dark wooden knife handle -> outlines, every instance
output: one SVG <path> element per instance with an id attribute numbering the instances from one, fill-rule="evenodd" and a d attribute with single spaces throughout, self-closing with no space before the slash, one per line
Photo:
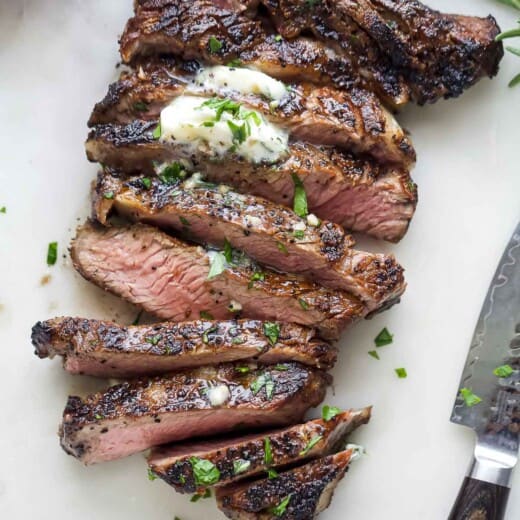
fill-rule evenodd
<path id="1" fill-rule="evenodd" d="M 461 487 L 455 503 L 449 516 L 448 520 L 502 520 L 504 519 L 510 488 L 467 477 L 466 477 Z"/>

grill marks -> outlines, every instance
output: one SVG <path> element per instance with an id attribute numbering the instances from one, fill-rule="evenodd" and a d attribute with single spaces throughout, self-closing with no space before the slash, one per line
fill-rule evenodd
<path id="1" fill-rule="evenodd" d="M 167 6 L 149 4 L 137 6 L 135 17 L 130 20 L 121 39 L 121 56 L 128 63 L 140 56 L 170 52 L 186 59 L 200 58 L 211 63 L 225 63 L 235 58 L 262 69 L 269 68 L 270 74 L 286 80 L 295 77 L 319 83 L 332 82 L 343 89 L 359 85 L 374 91 L 395 106 L 405 104 L 410 97 L 419 103 L 432 102 L 442 97 L 458 96 L 482 77 L 495 75 L 503 53 L 502 45 L 493 41 L 499 30 L 494 19 L 442 14 L 414 0 L 391 2 L 384 0 L 328 0 L 311 5 L 305 0 L 262 1 L 270 11 L 277 30 L 287 38 L 279 41 L 258 22 L 252 20 L 227 3 L 219 7 L 209 0 L 189 2 L 169 1 Z M 300 36 L 304 30 L 309 30 L 324 43 L 314 42 Z M 217 52 L 210 52 L 209 40 L 212 36 L 222 43 Z"/>
<path id="2" fill-rule="evenodd" d="M 92 224 L 88 224 L 79 229 L 70 249 L 75 268 L 88 280 L 162 318 L 180 321 L 197 318 L 201 313 L 208 312 L 216 319 L 228 319 L 233 313 L 229 310 L 233 302 L 238 302 L 244 316 L 255 319 L 291 322 L 317 329 L 324 338 L 336 338 L 345 326 L 364 317 L 370 310 L 355 297 L 344 292 L 326 289 L 301 277 L 263 270 L 263 279 L 254 281 L 255 265 L 231 265 L 215 278 L 208 280 L 209 268 L 209 257 L 202 248 L 188 245 L 153 228 L 140 224 L 102 229 Z"/>
<path id="3" fill-rule="evenodd" d="M 96 161 L 129 174 L 143 172 L 154 175 L 154 162 L 169 162 L 184 159 L 191 161 L 194 170 L 202 172 L 208 181 L 233 185 L 238 191 L 261 196 L 280 204 L 288 205 L 292 203 L 294 191 L 293 176 L 295 172 L 304 184 L 310 211 L 319 217 L 342 225 L 348 229 L 366 233 L 385 240 L 398 241 L 405 233 L 415 210 L 417 199 L 416 188 L 407 171 L 396 167 L 384 167 L 329 147 L 319 147 L 303 143 L 294 143 L 289 146 L 289 156 L 275 165 L 255 164 L 234 155 L 218 161 L 208 150 L 199 149 L 196 154 L 186 153 L 185 149 L 172 143 L 154 140 L 152 134 L 158 122 L 137 120 L 127 125 L 121 124 L 97 125 L 90 133 L 86 144 L 87 154 L 91 161 Z"/>
<path id="4" fill-rule="evenodd" d="M 143 181 L 143 177 L 133 177 L 126 181 L 107 173 L 99 176 L 94 199 L 94 212 L 99 222 L 106 223 L 106 213 L 111 209 L 130 220 L 148 223 L 179 232 L 191 240 L 204 244 L 222 248 L 227 240 L 231 245 L 263 264 L 284 272 L 300 273 L 331 288 L 348 291 L 357 296 L 372 310 L 398 298 L 404 290 L 403 270 L 392 256 L 378 255 L 357 251 L 349 247 L 354 244 L 350 236 L 346 235 L 341 227 L 330 222 L 322 222 L 315 228 L 288 209 L 258 197 L 238 194 L 226 188 L 206 186 L 185 189 L 182 184 L 166 185 L 157 177 Z M 109 191 L 113 196 L 109 201 L 103 196 Z"/>
<path id="5" fill-rule="evenodd" d="M 33 328 L 31 339 L 39 358 L 52 358 L 57 355 L 63 357 L 64 367 L 69 373 L 108 377 L 128 377 L 159 374 L 179 369 L 209 364 L 244 360 L 246 371 L 249 361 L 274 364 L 293 360 L 322 369 L 331 369 L 336 360 L 337 349 L 316 337 L 313 330 L 291 324 L 278 323 L 280 334 L 274 344 L 266 337 L 263 322 L 253 320 L 197 321 L 176 323 L 166 322 L 152 325 L 122 326 L 112 322 L 77 318 L 58 318 L 37 323 Z"/>
<path id="6" fill-rule="evenodd" d="M 329 421 L 318 419 L 289 427 L 285 429 L 240 437 L 178 444 L 153 449 L 148 459 L 148 464 L 153 473 L 182 493 L 202 493 L 206 487 L 196 481 L 190 459 L 194 457 L 209 461 L 220 471 L 220 479 L 213 485 L 220 487 L 267 472 L 269 468 L 278 468 L 300 463 L 327 455 L 337 449 L 345 441 L 345 437 L 362 424 L 366 424 L 370 418 L 370 407 L 360 410 L 350 410 L 339 414 Z M 269 442 L 270 456 L 266 455 L 266 442 Z M 307 449 L 312 441 L 312 447 Z M 235 468 L 241 468 L 238 473 Z"/>
<path id="7" fill-rule="evenodd" d="M 381 104 L 374 94 L 356 88 L 348 92 L 328 87 L 319 87 L 307 84 L 293 84 L 283 100 L 277 105 L 270 104 L 263 96 L 252 94 L 245 95 L 228 89 L 218 91 L 208 90 L 193 83 L 193 76 L 185 71 L 194 67 L 181 61 L 176 63 L 172 60 L 160 60 L 145 64 L 137 69 L 123 72 L 119 81 L 111 85 L 105 98 L 95 106 L 89 122 L 90 126 L 109 123 L 129 123 L 136 119 L 157 120 L 162 109 L 175 98 L 183 94 L 206 96 L 216 95 L 233 99 L 262 113 L 265 118 L 289 130 L 293 139 L 318 144 L 336 146 L 372 156 L 383 163 L 391 163 L 409 166 L 415 161 L 415 152 L 408 138 L 392 116 Z"/>
<path id="8" fill-rule="evenodd" d="M 226 488 L 218 488 L 216 494 L 218 506 L 228 518 L 250 520 L 259 519 L 263 520 L 274 519 L 280 516 L 272 511 L 283 503 L 285 505 L 283 517 L 292 520 L 313 518 L 329 506 L 335 487 L 344 475 L 352 457 L 352 451 L 347 450 L 308 463 L 302 466 L 282 473 L 275 479 L 265 479 L 250 483 L 243 483 L 231 485 Z"/>
<path id="9" fill-rule="evenodd" d="M 296 363 L 286 363 L 282 370 L 272 367 L 258 368 L 245 374 L 237 371 L 235 365 L 229 364 L 182 371 L 166 376 L 137 380 L 110 387 L 106 391 L 91 395 L 83 399 L 75 396 L 69 397 L 63 416 L 60 432 L 61 444 L 65 451 L 88 464 L 120 458 L 168 442 L 212 434 L 228 432 L 237 429 L 283 426 L 300 421 L 307 409 L 318 404 L 323 399 L 329 378 L 325 373 Z M 267 377 L 273 382 L 272 391 L 269 395 L 265 387 L 255 393 L 251 386 L 260 376 Z M 224 403 L 213 404 L 210 389 L 223 386 L 227 388 L 227 398 Z"/>

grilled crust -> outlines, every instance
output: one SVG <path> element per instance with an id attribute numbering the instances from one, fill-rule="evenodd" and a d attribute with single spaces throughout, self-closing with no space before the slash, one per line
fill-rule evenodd
<path id="1" fill-rule="evenodd" d="M 216 494 L 218 508 L 229 518 L 244 520 L 254 519 L 265 520 L 275 519 L 279 516 L 269 510 L 276 507 L 289 497 L 288 503 L 283 514 L 283 518 L 292 520 L 303 519 L 312 519 L 329 506 L 335 486 L 344 475 L 350 462 L 352 455 L 351 450 L 347 450 L 308 463 L 304 465 L 282 473 L 275 479 L 264 479 L 251 483 L 237 484 L 217 489 Z"/>
<path id="2" fill-rule="evenodd" d="M 358 410 L 350 410 L 337 415 L 329 421 L 319 419 L 289 427 L 283 430 L 229 440 L 225 446 L 222 441 L 217 441 L 215 449 L 211 445 L 204 451 L 204 441 L 201 448 L 195 443 L 154 448 L 148 458 L 148 463 L 153 473 L 182 493 L 203 493 L 204 486 L 197 485 L 190 458 L 195 457 L 210 461 L 220 471 L 220 477 L 215 486 L 220 487 L 236 481 L 246 479 L 267 471 L 269 467 L 277 468 L 324 456 L 336 450 L 344 441 L 346 436 L 362 424 L 369 423 L 371 408 Z M 238 475 L 235 471 L 235 464 L 246 460 L 250 465 Z M 269 439 L 272 461 L 266 465 L 265 438 Z M 321 439 L 308 450 L 310 441 L 319 438 Z"/>
<path id="3" fill-rule="evenodd" d="M 321 218 L 333 221 L 349 229 L 394 242 L 399 241 L 406 232 L 417 203 L 417 190 L 406 169 L 386 168 L 367 160 L 357 159 L 347 153 L 331 147 L 318 147 L 303 143 L 294 143 L 289 146 L 289 156 L 276 164 L 276 168 L 266 164 L 255 164 L 234 155 L 218 160 L 208 152 L 200 150 L 194 155 L 177 146 L 154 139 L 152 134 L 158 122 L 137 120 L 127 125 L 115 124 L 98 125 L 91 130 L 86 145 L 88 159 L 129 174 L 142 172 L 154 175 L 154 162 L 168 162 L 185 158 L 190 160 L 194 170 L 203 172 L 209 181 L 233 184 L 239 191 L 265 197 L 275 202 L 286 205 L 292 201 L 294 193 L 293 173 L 297 172 L 304 185 L 310 210 Z M 371 206 L 376 209 L 377 215 L 372 219 Z"/>
<path id="4" fill-rule="evenodd" d="M 90 395 L 85 398 L 69 395 L 59 433 L 63 450 L 87 463 L 109 460 L 167 442 L 194 436 L 202 436 L 258 425 L 284 426 L 295 420 L 300 420 L 307 409 L 320 403 L 331 380 L 330 376 L 324 372 L 294 363 L 284 363 L 284 369 L 268 366 L 245 373 L 239 372 L 234 364 L 224 364 L 214 367 L 204 367 L 176 372 L 165 376 L 129 381 L 110 387 L 105 391 Z M 110 435 L 117 443 L 118 431 L 139 429 L 144 426 L 155 428 L 131 448 L 122 445 L 121 452 L 104 454 L 103 443 Z M 186 415 L 204 411 L 216 412 L 229 411 L 229 420 L 215 429 L 210 420 L 198 422 L 197 431 L 189 431 L 174 422 L 177 415 L 181 422 L 186 420 Z M 226 385 L 229 391 L 229 399 L 221 406 L 212 406 L 208 391 L 211 387 Z M 250 386 L 262 375 L 273 382 L 272 395 L 268 395 L 265 386 L 255 393 Z M 169 430 L 164 432 L 167 424 L 170 418 Z"/>
<path id="5" fill-rule="evenodd" d="M 162 59 L 139 65 L 137 69 L 124 71 L 119 80 L 111 85 L 105 98 L 95 106 L 89 121 L 89 126 L 118 122 L 128 124 L 135 119 L 148 120 L 157 120 L 162 109 L 175 98 L 183 94 L 206 96 L 216 95 L 229 98 L 258 110 L 269 120 L 289 130 L 293 140 L 301 140 L 320 145 L 330 145 L 370 155 L 383 163 L 399 164 L 409 167 L 415 162 L 415 152 L 408 137 L 392 116 L 382 105 L 374 94 L 360 89 L 353 89 L 348 92 L 328 87 L 319 87 L 308 84 L 293 84 L 285 97 L 275 106 L 258 94 L 245 95 L 228 89 L 218 91 L 208 90 L 203 86 L 195 85 L 191 71 L 198 68 L 196 62 L 184 62 L 180 60 Z"/>
<path id="6" fill-rule="evenodd" d="M 389 301 L 395 301 L 404 293 L 405 285 L 402 268 L 392 256 L 378 255 L 353 250 L 354 241 L 339 225 L 324 221 L 316 227 L 307 225 L 306 221 L 287 208 L 272 203 L 263 198 L 239 194 L 221 186 L 206 186 L 185 189 L 182 183 L 166 184 L 156 177 L 151 178 L 135 177 L 126 180 L 108 172 L 99 174 L 94 193 L 94 216 L 105 225 L 107 215 L 112 208 L 119 214 L 134 221 L 149 223 L 185 234 L 191 240 L 222 248 L 226 240 L 235 248 L 245 251 L 250 257 L 277 270 L 303 274 L 314 280 L 332 288 L 349 291 L 358 297 L 372 310 Z M 111 199 L 106 199 L 105 193 L 112 193 Z M 284 252 L 279 251 L 280 243 L 285 247 Z M 295 237 L 295 230 L 300 230 L 300 236 Z M 189 229 L 184 225 L 186 221 L 190 223 Z"/>
<path id="7" fill-rule="evenodd" d="M 155 374 L 185 367 L 201 365 L 205 362 L 241 359 L 254 362 L 276 362 L 293 360 L 322 369 L 331 369 L 336 361 L 337 349 L 315 336 L 315 331 L 292 324 L 279 323 L 280 335 L 273 345 L 264 334 L 264 322 L 249 320 L 207 321 L 201 320 L 181 323 L 167 322 L 152 325 L 122 326 L 112 322 L 89 319 L 65 317 L 39 322 L 33 327 L 31 339 L 37 355 L 41 358 L 63 356 L 66 370 L 76 373 L 75 368 L 84 368 L 79 373 L 112 377 L 146 375 Z"/>
<path id="8" fill-rule="evenodd" d="M 359 86 L 373 90 L 392 105 L 398 106 L 408 102 L 408 91 L 402 80 L 385 62 L 385 58 L 367 63 L 367 59 L 347 46 L 335 50 L 311 39 L 301 37 L 291 41 L 278 38 L 274 33 L 265 30 L 261 22 L 252 20 L 236 9 L 219 5 L 211 0 L 199 0 L 187 2 L 177 0 L 161 5 L 137 7 L 135 16 L 129 20 L 120 41 L 120 53 L 124 63 L 134 63 L 141 58 L 153 55 L 173 54 L 187 60 L 198 59 L 211 64 L 227 64 L 230 60 L 239 58 L 243 63 L 253 66 L 283 80 L 308 81 L 321 84 L 333 84 L 338 87 L 348 89 Z M 212 37 L 221 43 L 219 51 L 211 52 L 209 42 Z"/>
<path id="9" fill-rule="evenodd" d="M 230 265 L 219 275 L 208 281 L 209 260 L 205 251 L 169 236 L 149 226 L 138 224 L 130 226 L 104 228 L 89 222 L 79 228 L 71 247 L 71 257 L 75 268 L 84 278 L 162 318 L 168 319 L 185 320 L 203 311 L 210 312 L 215 319 L 227 319 L 230 313 L 228 307 L 232 300 L 239 301 L 242 306 L 241 314 L 248 318 L 293 322 L 316 328 L 324 339 L 336 339 L 344 327 L 366 316 L 369 310 L 359 299 L 343 291 L 330 290 L 297 276 L 263 270 L 264 278 L 250 283 L 257 269 L 254 265 Z"/>

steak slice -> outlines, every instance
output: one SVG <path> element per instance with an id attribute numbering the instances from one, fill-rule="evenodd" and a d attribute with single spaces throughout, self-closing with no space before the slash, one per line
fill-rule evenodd
<path id="1" fill-rule="evenodd" d="M 228 432 L 237 429 L 283 426 L 300 420 L 308 409 L 319 404 L 323 400 L 330 377 L 324 372 L 295 363 L 287 363 L 280 366 L 259 367 L 246 373 L 239 372 L 236 365 L 231 364 L 187 370 L 160 377 L 125 382 L 84 398 L 73 396 L 68 398 L 60 430 L 61 445 L 66 452 L 88 464 L 121 458 L 157 445 L 193 437 Z"/>
<path id="2" fill-rule="evenodd" d="M 265 335 L 265 322 L 249 320 L 207 321 L 196 321 L 179 323 L 167 322 L 152 325 L 122 326 L 112 322 L 89 319 L 64 317 L 39 322 L 32 328 L 32 342 L 35 347 L 35 353 L 41 358 L 52 358 L 57 355 L 62 356 L 65 370 L 71 373 L 105 377 L 128 377 L 159 374 L 182 368 L 188 368 L 208 364 L 234 361 L 257 362 L 272 364 L 288 361 L 294 361 L 324 369 L 331 369 L 336 361 L 337 349 L 316 337 L 313 330 L 291 324 L 278 323 L 280 332 L 274 344 Z"/>
<path id="3" fill-rule="evenodd" d="M 108 212 L 113 209 L 120 215 L 135 221 L 148 223 L 179 232 L 191 240 L 220 248 L 227 244 L 244 252 L 256 261 L 282 272 L 300 273 L 328 287 L 350 292 L 357 296 L 372 310 L 399 298 L 405 288 L 403 269 L 392 256 L 362 252 L 349 248 L 354 243 L 339 225 L 324 221 L 315 226 L 308 225 L 306 219 L 298 217 L 293 211 L 255 196 L 238 194 L 227 187 L 201 183 L 201 187 L 193 186 L 193 179 L 172 184 L 166 183 L 158 177 L 134 177 L 126 181 L 108 173 L 99 175 L 94 195 L 94 213 L 97 219 L 105 225 Z M 106 192 L 112 195 L 108 200 L 105 196 Z"/>
<path id="4" fill-rule="evenodd" d="M 282 473 L 275 479 L 265 479 L 250 483 L 239 483 L 217 489 L 216 495 L 218 508 L 229 518 L 236 520 L 273 520 L 282 517 L 287 520 L 309 520 L 314 518 L 329 506 L 336 486 L 343 477 L 352 458 L 353 451 L 347 450 L 318 459 L 296 468 Z"/>
<path id="5" fill-rule="evenodd" d="M 417 0 L 322 0 L 311 4 L 306 0 L 262 0 L 279 32 L 287 38 L 295 38 L 303 31 L 311 31 L 328 45 L 349 49 L 364 55 L 368 60 L 380 62 L 382 56 L 388 59 L 396 74 L 403 77 L 411 90 L 412 98 L 419 103 L 433 102 L 442 97 L 456 97 L 483 77 L 496 75 L 503 52 L 502 45 L 494 40 L 500 30 L 494 18 L 490 16 L 486 18 L 445 14 L 429 8 Z"/>
<path id="6" fill-rule="evenodd" d="M 234 258 L 231 264 L 223 262 L 222 271 L 210 277 L 210 256 L 200 247 L 189 245 L 148 226 L 140 224 L 123 227 L 102 228 L 88 223 L 79 229 L 70 249 L 75 268 L 88 280 L 162 318 L 178 321 L 211 315 L 215 319 L 228 319 L 235 314 L 255 319 L 291 322 L 315 328 L 327 339 L 336 339 L 345 326 L 365 316 L 369 309 L 353 296 L 341 291 L 329 290 L 296 276 L 263 271 L 244 259 Z"/>
<path id="7" fill-rule="evenodd" d="M 388 58 L 380 53 L 376 45 L 372 44 L 372 54 L 377 54 L 377 59 L 367 59 L 366 49 L 363 55 L 353 46 L 344 46 L 335 50 L 319 42 L 303 37 L 290 41 L 282 39 L 259 21 L 252 20 L 233 6 L 219 5 L 212 0 L 173 0 L 166 2 L 138 5 L 135 16 L 128 21 L 120 41 L 120 53 L 124 63 L 134 63 L 140 59 L 163 54 L 175 55 L 187 60 L 197 59 L 210 64 L 226 64 L 237 58 L 244 64 L 284 81 L 308 81 L 321 84 L 333 84 L 338 87 L 348 89 L 359 86 L 372 90 L 394 106 L 402 105 L 409 100 L 409 90 L 403 80 L 393 69 Z"/>
<path id="8" fill-rule="evenodd" d="M 356 159 L 347 153 L 328 147 L 316 147 L 310 144 L 294 143 L 289 147 L 289 156 L 274 165 L 249 162 L 233 154 L 219 161 L 210 152 L 200 149 L 196 155 L 189 154 L 180 146 L 154 139 L 152 134 L 157 125 L 157 121 L 135 121 L 128 125 L 113 124 L 99 125 L 92 129 L 86 144 L 87 156 L 91 160 L 128 173 L 155 173 L 155 162 L 168 162 L 185 159 L 190 161 L 192 170 L 202 172 L 206 179 L 213 182 L 231 184 L 241 192 L 254 194 L 285 205 L 292 202 L 294 195 L 293 173 L 297 173 L 304 186 L 310 211 L 319 217 L 342 225 L 348 229 L 369 234 L 375 237 L 395 242 L 404 236 L 414 212 L 417 201 L 416 187 L 406 170 L 390 167 L 382 167 L 367 160 Z"/>
<path id="9" fill-rule="evenodd" d="M 371 408 L 351 410 L 339 414 L 329 421 L 317 419 L 280 430 L 246 436 L 213 440 L 205 440 L 155 448 L 151 452 L 148 463 L 153 474 L 159 477 L 182 493 L 202 493 L 207 485 L 222 486 L 266 472 L 271 468 L 277 468 L 325 456 L 339 448 L 347 435 L 370 419 Z M 218 470 L 218 480 L 209 484 L 197 478 L 193 466 L 201 460 L 208 461 Z"/>
<path id="10" fill-rule="evenodd" d="M 293 140 L 300 140 L 320 145 L 330 145 L 368 154 L 385 163 L 389 162 L 409 166 L 415 161 L 415 152 L 409 139 L 403 130 L 374 94 L 356 88 L 348 92 L 328 87 L 319 87 L 309 84 L 293 84 L 280 102 L 274 104 L 260 94 L 242 94 L 229 88 L 223 88 L 217 91 L 195 82 L 195 75 L 186 73 L 198 65 L 192 63 L 176 62 L 166 59 L 145 64 L 136 70 L 124 71 L 119 80 L 111 85 L 105 98 L 95 106 L 89 121 L 90 126 L 115 122 L 130 124 L 134 119 L 157 120 L 162 109 L 176 98 L 184 94 L 192 96 L 217 96 L 235 101 L 259 111 L 268 120 L 288 130 Z M 232 75 L 239 69 L 230 67 L 228 74 Z"/>

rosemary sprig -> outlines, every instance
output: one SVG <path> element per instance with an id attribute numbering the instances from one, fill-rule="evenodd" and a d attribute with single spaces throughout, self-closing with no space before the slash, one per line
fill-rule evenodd
<path id="1" fill-rule="evenodd" d="M 518 22 L 519 26 L 517 28 L 508 30 L 501 33 L 496 37 L 496 41 L 501 41 L 512 38 L 520 37 L 520 19 Z M 503 3 L 520 9 L 520 0 L 498 0 Z M 513 87 L 520 84 L 520 72 L 510 81 L 508 86 L 512 88 Z M 506 46 L 506 50 L 510 52 L 515 55 L 520 57 L 520 48 L 510 46 Z"/>

